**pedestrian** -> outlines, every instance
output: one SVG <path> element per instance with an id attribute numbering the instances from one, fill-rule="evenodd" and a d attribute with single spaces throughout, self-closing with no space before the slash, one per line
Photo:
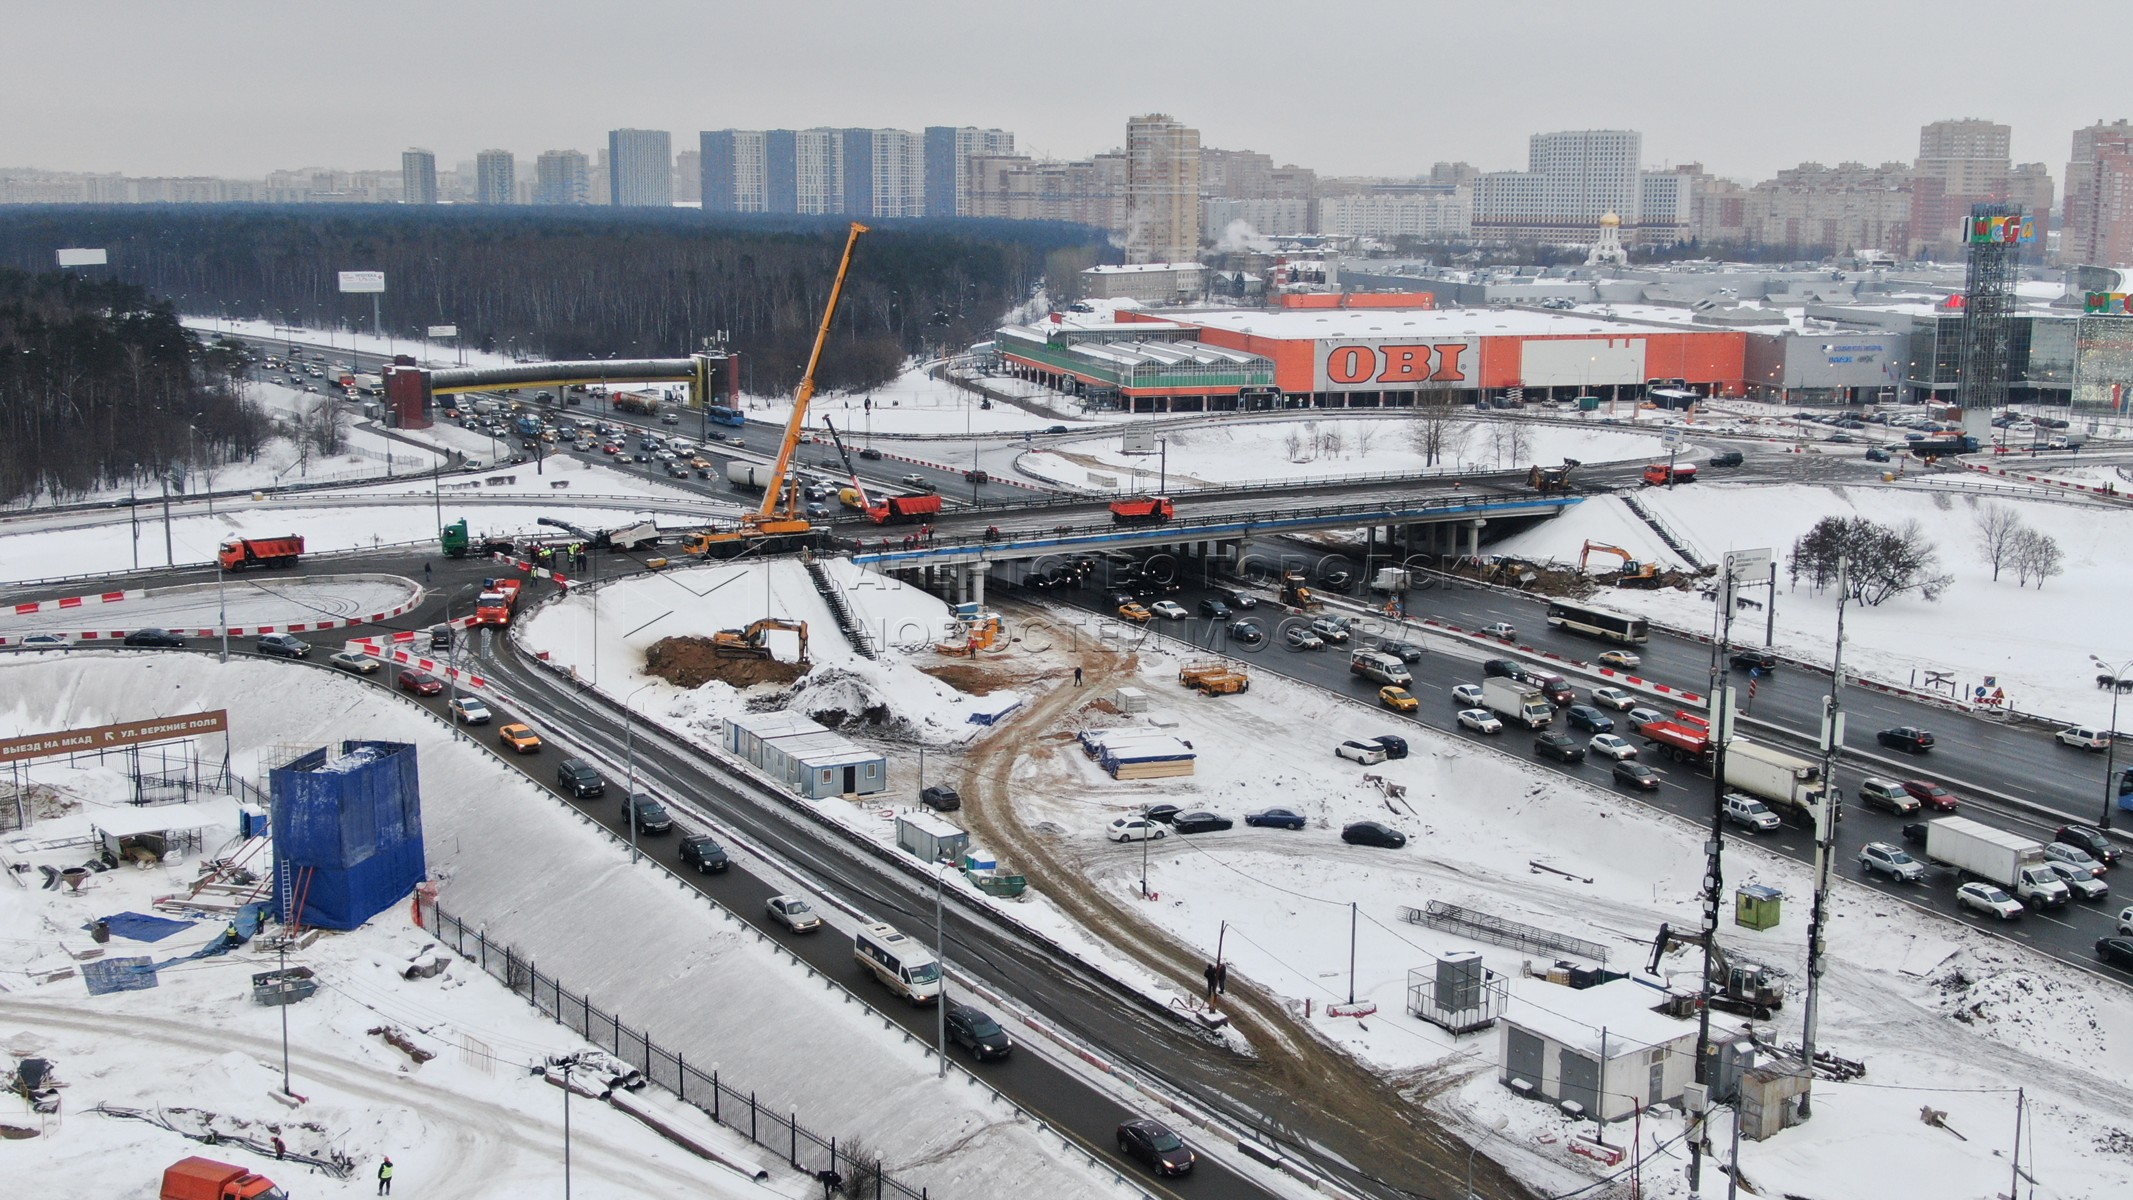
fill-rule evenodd
<path id="1" fill-rule="evenodd" d="M 272 1135 L 272 1144 L 274 1152 L 274 1156 L 277 1161 L 283 1160 L 285 1156 L 285 1145 L 282 1138 L 278 1134 Z"/>
<path id="2" fill-rule="evenodd" d="M 389 1195 L 391 1191 L 391 1183 L 394 1172 L 393 1162 L 389 1157 L 384 1157 L 378 1171 L 378 1195 Z"/>
<path id="3" fill-rule="evenodd" d="M 424 577 L 427 584 L 432 578 L 432 564 L 425 561 L 424 568 Z"/>
<path id="4" fill-rule="evenodd" d="M 1218 993 L 1226 995 L 1227 967 L 1226 961 L 1219 961 L 1215 967 L 1215 986 Z"/>
<path id="5" fill-rule="evenodd" d="M 1083 686 L 1083 668 L 1079 666 L 1074 667 L 1074 686 L 1078 688 Z"/>
<path id="6" fill-rule="evenodd" d="M 1203 973 L 1206 983 L 1206 1001 L 1211 1004 L 1215 1001 L 1217 993 L 1217 967 L 1211 963 L 1206 966 Z"/>

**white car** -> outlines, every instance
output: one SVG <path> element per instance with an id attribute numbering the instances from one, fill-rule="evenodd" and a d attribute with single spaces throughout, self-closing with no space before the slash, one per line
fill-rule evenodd
<path id="1" fill-rule="evenodd" d="M 1298 627 L 1291 627 L 1285 632 L 1284 640 L 1291 649 L 1322 649 L 1325 643 L 1323 639 L 1309 629 Z"/>
<path id="2" fill-rule="evenodd" d="M 1187 610 L 1175 602 L 1165 600 L 1155 602 L 1150 606 L 1150 610 L 1155 616 L 1170 620 L 1184 620 L 1188 615 Z"/>
<path id="3" fill-rule="evenodd" d="M 1641 663 L 1641 656 L 1629 651 L 1611 650 L 1598 655 L 1599 665 L 1620 669 L 1630 669 L 1638 667 Z"/>
<path id="4" fill-rule="evenodd" d="M 342 651 L 329 656 L 328 663 L 332 666 L 355 673 L 366 675 L 375 673 L 383 666 L 378 660 L 362 653 L 353 651 Z"/>
<path id="5" fill-rule="evenodd" d="M 1634 729 L 1640 729 L 1645 725 L 1664 720 L 1666 715 L 1656 710 L 1640 707 L 1629 710 L 1625 719 L 1627 724 Z"/>
<path id="6" fill-rule="evenodd" d="M 1457 716 L 1458 723 L 1461 727 L 1485 734 L 1499 734 L 1503 728 L 1502 722 L 1491 711 L 1480 708 L 1468 708 L 1459 712 Z"/>
<path id="7" fill-rule="evenodd" d="M 1506 622 L 1497 622 L 1483 628 L 1480 633 L 1484 635 L 1508 641 L 1517 639 L 1517 631 L 1514 625 Z"/>
<path id="8" fill-rule="evenodd" d="M 1638 751 L 1636 747 L 1619 736 L 1610 733 L 1596 734 L 1591 738 L 1588 747 L 1591 752 L 1618 761 L 1630 759 L 1637 757 Z"/>
<path id="9" fill-rule="evenodd" d="M 1480 708 L 1484 703 L 1483 690 L 1480 685 L 1462 684 L 1454 687 L 1451 692 L 1454 703 L 1465 708 Z"/>
<path id="10" fill-rule="evenodd" d="M 2103 881 L 2093 869 L 2063 860 L 2051 859 L 2044 864 L 2054 872 L 2077 898 L 2087 901 L 2101 901 L 2109 896 L 2108 884 Z"/>
<path id="11" fill-rule="evenodd" d="M 2042 854 L 2047 862 L 2069 863 L 2092 872 L 2100 872 L 2105 868 L 2082 848 L 2067 843 L 2055 841 L 2046 845 Z"/>
<path id="12" fill-rule="evenodd" d="M 1723 815 L 1727 820 L 1756 832 L 1768 832 L 1777 830 L 1780 826 L 1780 818 L 1759 800 L 1746 796 L 1735 794 L 1726 797 L 1722 806 Z"/>
<path id="13" fill-rule="evenodd" d="M 2090 750 L 2102 750 L 2110 744 L 2111 736 L 2107 732 L 2081 727 L 2070 727 L 2055 733 L 2056 740 L 2066 746 Z"/>
<path id="14" fill-rule="evenodd" d="M 1107 828 L 1107 838 L 1115 842 L 1158 840 L 1168 836 L 1169 830 L 1167 826 L 1141 816 L 1123 816 L 1113 820 Z"/>
<path id="15" fill-rule="evenodd" d="M 822 925 L 822 920 L 804 899 L 789 894 L 770 897 L 766 905 L 766 910 L 770 918 L 784 925 L 794 933 L 803 933 L 819 929 Z"/>
<path id="16" fill-rule="evenodd" d="M 452 699 L 448 705 L 450 718 L 457 722 L 472 725 L 487 724 L 492 718 L 492 714 L 483 701 L 477 697 L 461 695 Z"/>
<path id="17" fill-rule="evenodd" d="M 1330 642 L 1345 643 L 1349 640 L 1350 634 L 1344 622 L 1334 618 L 1317 618 L 1309 625 L 1310 631 Z"/>
<path id="18" fill-rule="evenodd" d="M 2116 920 L 2116 933 L 2123 936 L 2133 936 L 2133 906 L 2128 906 L 2120 911 Z"/>
<path id="19" fill-rule="evenodd" d="M 1984 882 L 1970 882 L 1960 886 L 1957 893 L 1959 907 L 1974 909 L 1994 916 L 2002 920 L 2019 919 L 2026 911 L 2022 903 L 2010 896 L 2000 888 Z"/>
<path id="20" fill-rule="evenodd" d="M 1382 745 L 1352 740 L 1347 740 L 1335 747 L 1335 752 L 1337 756 L 1365 765 L 1374 765 L 1385 762 L 1388 754 Z"/>
<path id="21" fill-rule="evenodd" d="M 1619 688 L 1609 687 L 1601 687 L 1591 690 L 1591 701 L 1596 705 L 1620 711 L 1627 711 L 1636 705 L 1636 698 Z"/>
<path id="22" fill-rule="evenodd" d="M 25 649 L 71 649 L 73 645 L 72 639 L 62 634 L 45 633 L 26 636 L 17 644 Z"/>

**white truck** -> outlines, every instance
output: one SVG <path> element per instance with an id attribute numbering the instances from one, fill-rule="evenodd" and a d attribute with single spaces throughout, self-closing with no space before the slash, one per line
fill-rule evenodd
<path id="1" fill-rule="evenodd" d="M 1351 658 L 1350 667 L 1351 673 L 1383 684 L 1405 686 L 1412 684 L 1412 675 L 1404 662 L 1397 656 L 1389 653 L 1367 650 L 1356 650 Z"/>
<path id="2" fill-rule="evenodd" d="M 1554 708 L 1539 690 L 1526 683 L 1499 676 L 1491 676 L 1484 681 L 1482 691 L 1484 706 L 1509 721 L 1531 730 L 1539 730 L 1551 724 Z"/>
<path id="3" fill-rule="evenodd" d="M 768 486 L 774 472 L 772 466 L 732 460 L 726 465 L 726 475 L 730 485 L 743 489 L 762 490 Z"/>
<path id="4" fill-rule="evenodd" d="M 1824 792 L 1820 766 L 1811 760 L 1735 736 L 1725 747 L 1724 770 L 1726 785 L 1765 801 L 1782 816 L 1789 814 L 1805 818 L 1811 815 L 1810 805 L 1819 803 Z"/>
<path id="5" fill-rule="evenodd" d="M 1404 568 L 1384 567 L 1378 569 L 1370 585 L 1370 591 L 1389 593 L 1404 593 L 1412 587 L 1412 576 L 1410 571 Z"/>
<path id="6" fill-rule="evenodd" d="M 1961 817 L 1945 817 L 1927 824 L 1926 858 L 1937 865 L 1957 868 L 1965 875 L 1994 883 L 2025 903 L 2046 908 L 2066 905 L 2071 893 L 2062 879 L 2046 863 L 2043 846 L 2022 836 Z"/>

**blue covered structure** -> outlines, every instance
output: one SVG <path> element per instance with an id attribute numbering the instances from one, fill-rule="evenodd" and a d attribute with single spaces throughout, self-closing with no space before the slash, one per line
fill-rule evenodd
<path id="1" fill-rule="evenodd" d="M 271 818 L 277 873 L 276 916 L 286 924 L 350 930 L 404 898 L 426 876 L 416 752 L 412 744 L 350 740 L 341 743 L 338 753 L 322 747 L 270 772 Z"/>

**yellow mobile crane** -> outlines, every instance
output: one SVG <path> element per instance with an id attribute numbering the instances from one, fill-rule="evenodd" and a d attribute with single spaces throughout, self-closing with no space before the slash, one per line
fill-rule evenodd
<path id="1" fill-rule="evenodd" d="M 807 411 L 815 390 L 815 378 L 859 236 L 869 230 L 865 225 L 853 222 L 806 370 L 796 390 L 793 409 L 759 508 L 742 516 L 739 528 L 706 532 L 691 539 L 687 546 L 689 552 L 709 557 L 726 557 L 754 548 L 775 545 L 777 540 L 803 538 L 813 532 L 812 524 L 801 514 L 799 480 L 790 469 L 804 427 Z"/>

